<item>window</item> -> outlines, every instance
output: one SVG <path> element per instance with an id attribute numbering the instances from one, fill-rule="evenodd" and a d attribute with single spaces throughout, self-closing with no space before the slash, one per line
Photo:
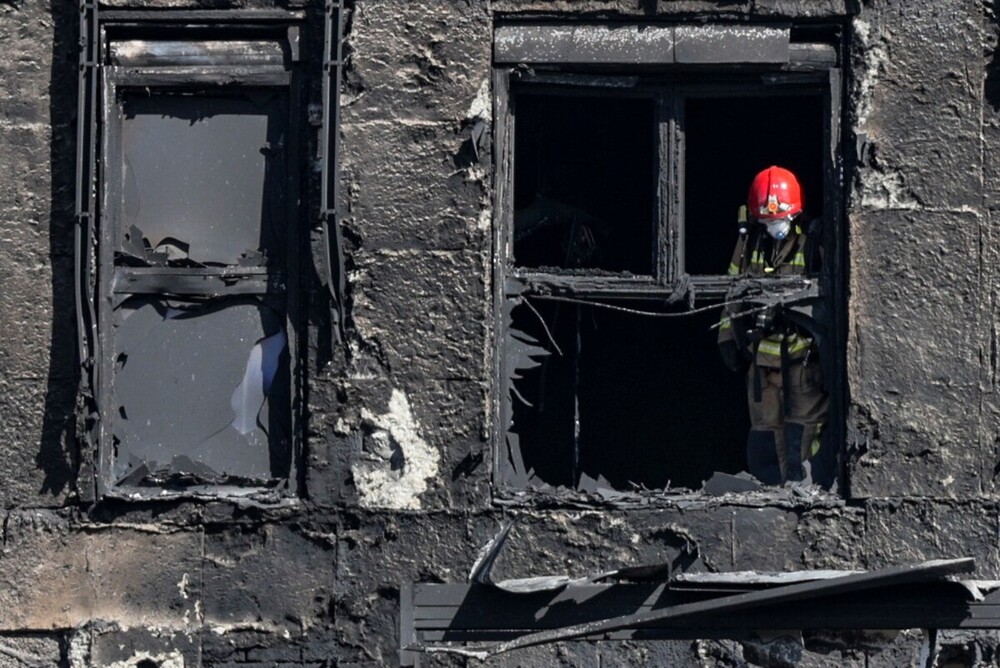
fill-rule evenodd
<path id="1" fill-rule="evenodd" d="M 277 10 L 105 11 L 84 3 L 85 47 L 81 65 L 79 239 L 80 314 L 94 407 L 90 433 L 97 449 L 97 491 L 103 495 L 143 498 L 187 494 L 284 496 L 297 494 L 297 454 L 301 451 L 306 295 L 312 225 L 305 224 L 314 206 L 324 219 L 334 196 L 324 186 L 322 202 L 310 195 L 306 178 L 309 147 L 319 143 L 325 177 L 329 180 L 335 104 L 324 104 L 323 125 L 318 138 L 305 133 L 307 81 L 320 75 L 321 65 L 302 59 L 305 12 Z M 336 33 L 328 39 L 322 76 L 336 71 Z M 327 32 L 339 27 L 339 3 L 327 3 Z"/>
<path id="2" fill-rule="evenodd" d="M 737 238 L 737 210 L 755 173 L 771 164 L 782 165 L 799 174 L 811 216 L 822 219 L 823 274 L 811 278 L 832 308 L 830 335 L 821 341 L 829 388 L 838 386 L 843 345 L 837 333 L 843 314 L 838 144 L 839 94 L 836 36 L 823 35 L 824 42 L 801 42 L 817 35 L 767 27 L 547 25 L 517 25 L 498 27 L 495 37 L 498 154 L 497 197 L 498 409 L 496 485 L 501 489 L 557 486 L 587 490 L 697 490 L 716 472 L 734 474 L 747 469 L 746 444 L 749 425 L 746 381 L 721 364 L 714 329 L 733 279 L 726 274 Z M 839 443 L 841 401 L 831 392 L 832 409 L 827 438 Z M 789 289 L 789 281 L 764 281 L 763 292 Z"/>

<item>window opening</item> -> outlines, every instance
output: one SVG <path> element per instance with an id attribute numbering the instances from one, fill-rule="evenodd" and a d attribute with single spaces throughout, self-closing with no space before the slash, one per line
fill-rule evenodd
<path id="1" fill-rule="evenodd" d="M 528 296 L 529 303 L 513 308 L 512 327 L 552 351 L 514 382 L 513 426 L 519 437 L 525 467 L 548 484 L 576 487 L 582 476 L 605 481 L 615 489 L 697 488 L 716 470 L 737 472 L 746 468 L 743 444 L 749 427 L 745 388 L 718 360 L 719 354 L 710 328 L 718 319 L 718 311 L 706 311 L 684 318 L 650 318 L 628 312 Z M 620 300 L 613 305 L 643 311 L 656 307 L 646 300 Z M 680 315 L 687 306 L 674 305 L 662 311 Z"/>
<path id="2" fill-rule="evenodd" d="M 301 254 L 294 193 L 297 177 L 286 165 L 294 164 L 292 90 L 283 64 L 269 63 L 271 86 L 254 86 L 235 73 L 242 56 L 224 49 L 203 48 L 221 59 L 206 74 L 196 68 L 162 71 L 159 65 L 127 71 L 110 67 L 105 115 L 105 196 L 101 226 L 104 240 L 117 240 L 117 250 L 102 260 L 114 269 L 114 280 L 100 285 L 116 295 L 111 307 L 103 309 L 106 397 L 103 413 L 113 445 L 104 454 L 108 486 L 118 489 L 159 487 L 177 489 L 210 485 L 287 485 L 293 458 L 291 361 L 297 358 L 297 265 Z M 155 41 L 141 42 L 149 52 L 140 54 L 132 40 L 128 56 L 141 61 L 145 56 L 175 60 L 176 49 L 159 50 Z M 224 87 L 213 69 L 221 69 L 232 77 Z"/>
<path id="3" fill-rule="evenodd" d="M 141 241 L 154 253 L 161 253 L 171 260 L 186 259 L 195 264 L 228 265 L 241 263 L 258 253 L 269 263 L 281 263 L 284 252 L 284 150 L 288 131 L 287 94 L 265 91 L 235 95 L 222 95 L 200 92 L 124 93 L 122 103 L 123 194 L 122 238 L 134 245 Z M 142 238 L 132 238 L 137 230 Z"/>
<path id="4" fill-rule="evenodd" d="M 291 458 L 290 371 L 283 303 L 268 305 L 254 299 L 233 299 L 214 304 L 136 296 L 126 301 L 115 311 L 115 368 L 113 405 L 118 406 L 114 434 L 117 453 L 114 464 L 115 485 L 175 485 L 194 478 L 205 484 L 288 477 Z"/>
<path id="5" fill-rule="evenodd" d="M 517 96 L 517 115 L 515 161 L 520 167 L 515 171 L 514 200 L 514 258 L 517 266 L 530 268 L 591 269 L 647 275 L 652 274 L 654 229 L 656 224 L 657 146 L 654 102 L 649 99 L 586 95 L 540 95 L 527 92 Z"/>
<path id="6" fill-rule="evenodd" d="M 718 275 L 726 271 L 736 239 L 736 209 L 746 198 L 748 187 L 754 175 L 768 165 L 781 165 L 796 174 L 807 197 L 806 209 L 814 215 L 822 214 L 824 185 L 823 174 L 824 128 L 823 97 L 818 94 L 806 95 L 773 94 L 766 96 L 691 97 L 684 101 L 685 160 L 684 167 L 684 270 L 691 275 Z"/>
<path id="7" fill-rule="evenodd" d="M 172 10 L 152 13 L 140 8 L 101 9 L 89 0 L 81 0 L 80 116 L 78 170 L 78 315 L 90 406 L 88 435 L 95 446 L 96 494 L 137 498 L 167 498 L 180 494 L 238 495 L 271 500 L 298 492 L 302 426 L 305 279 L 316 272 L 328 286 L 334 329 L 342 290 L 342 263 L 336 262 L 336 134 L 341 6 L 336 0 L 325 3 L 324 25 L 309 33 L 305 10 Z M 308 192 L 304 95 L 323 88 L 323 117 L 315 138 L 320 151 L 321 192 Z M 312 248 L 303 222 L 306 209 L 318 211 L 324 244 Z M 304 271 L 311 256 L 317 271 Z"/>
<path id="8" fill-rule="evenodd" d="M 732 478 L 760 468 L 749 442 L 751 398 L 747 373 L 730 371 L 720 354 L 718 334 L 723 315 L 781 311 L 788 332 L 814 316 L 825 319 L 814 335 L 828 394 L 834 394 L 841 367 L 836 334 L 843 288 L 833 278 L 840 230 L 835 166 L 838 81 L 827 47 L 816 49 L 825 55 L 816 72 L 787 72 L 778 77 L 716 68 L 700 78 L 688 72 L 615 73 L 498 71 L 499 204 L 500 344 L 499 442 L 496 481 L 500 488 L 574 488 L 585 491 L 699 490 L 715 477 L 714 489 L 749 489 L 782 481 Z M 756 173 L 775 163 L 796 173 L 805 193 L 807 217 L 823 221 L 809 230 L 827 257 L 806 276 L 729 276 L 729 267 L 739 235 L 738 213 Z M 825 423 L 809 444 L 810 457 L 836 446 L 841 406 L 834 397 Z M 838 465 L 828 458 L 809 462 L 835 472 Z M 835 481 L 825 474 L 809 480 L 829 488 Z"/>

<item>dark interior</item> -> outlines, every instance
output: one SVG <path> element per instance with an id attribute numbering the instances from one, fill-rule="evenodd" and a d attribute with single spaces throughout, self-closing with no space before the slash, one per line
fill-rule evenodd
<path id="1" fill-rule="evenodd" d="M 685 166 L 684 244 L 686 272 L 693 275 L 720 275 L 726 272 L 737 237 L 737 209 L 745 202 L 749 186 L 755 174 L 771 165 L 783 166 L 796 174 L 803 189 L 806 217 L 822 216 L 824 127 L 821 95 L 689 98 L 684 108 Z"/>
<path id="2" fill-rule="evenodd" d="M 513 397 L 514 430 L 519 436 L 524 465 L 544 483 L 576 487 L 582 472 L 595 479 L 602 475 L 616 489 L 680 487 L 697 490 L 714 471 L 735 473 L 745 468 L 744 445 L 749 424 L 744 376 L 725 369 L 716 348 L 716 330 L 710 328 L 719 318 L 717 310 L 679 318 L 654 318 L 595 307 L 529 298 L 539 315 L 523 304 L 513 310 L 513 328 L 533 337 L 553 354 L 541 359 L 541 365 L 522 373 L 523 379 L 515 383 L 516 394 L 532 405 Z M 636 309 L 681 312 L 685 307 L 660 308 L 654 302 L 616 301 L 618 305 Z M 561 351 L 556 353 L 545 327 Z"/>
<path id="3" fill-rule="evenodd" d="M 568 269 L 586 268 L 648 275 L 652 273 L 655 240 L 658 134 L 654 101 L 647 99 L 590 95 L 544 95 L 520 93 L 516 96 L 514 261 L 520 267 Z"/>
<path id="4" fill-rule="evenodd" d="M 576 487 L 585 475 L 619 489 L 698 488 L 716 471 L 736 473 L 745 469 L 745 443 L 749 423 L 744 375 L 731 372 L 720 361 L 714 329 L 720 310 L 673 318 L 659 318 L 529 296 L 534 311 L 524 304 L 513 309 L 513 328 L 552 352 L 513 383 L 513 422 L 525 468 L 543 483 Z M 652 274 L 656 238 L 658 159 L 657 120 L 652 102 L 644 99 L 526 94 L 516 96 L 515 261 L 518 266 Z M 755 174 L 773 163 L 796 172 L 805 193 L 806 217 L 822 215 L 824 127 L 822 95 L 797 95 L 690 98 L 684 104 L 684 258 L 687 274 L 724 275 L 737 237 L 736 213 Z M 606 299 L 602 301 L 638 310 L 680 313 L 688 308 L 651 301 Z M 593 253 L 580 252 L 581 240 L 594 239 Z"/>

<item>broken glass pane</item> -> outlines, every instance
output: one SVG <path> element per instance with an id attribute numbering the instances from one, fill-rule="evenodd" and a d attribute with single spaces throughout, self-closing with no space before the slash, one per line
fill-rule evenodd
<path id="1" fill-rule="evenodd" d="M 286 96 L 276 92 L 247 93 L 240 95 L 126 94 L 123 100 L 122 143 L 124 171 L 122 189 L 122 237 L 137 228 L 151 252 L 163 252 L 172 260 L 182 259 L 201 264 L 236 264 L 247 251 L 264 251 L 272 264 L 282 258 L 285 127 L 287 123 Z M 130 233 L 122 250 L 134 253 L 143 244 Z"/>
<path id="2" fill-rule="evenodd" d="M 538 482 L 569 487 L 631 489 L 640 486 L 651 489 L 676 488 L 698 489 L 715 471 L 736 472 L 745 468 L 744 447 L 749 421 L 743 380 L 720 363 L 713 326 L 719 317 L 715 310 L 680 318 L 653 318 L 581 304 L 552 301 L 529 295 L 513 308 L 505 351 L 511 391 L 504 408 L 511 416 L 510 428 L 525 469 L 532 471 Z M 557 353 L 537 357 L 529 364 L 522 363 L 518 340 L 524 339 Z M 614 301 L 614 305 L 639 310 L 684 311 L 685 306 L 660 306 L 642 301 Z"/>
<path id="3" fill-rule="evenodd" d="M 233 299 L 219 305 L 137 297 L 126 302 L 116 313 L 117 328 L 113 390 L 117 414 L 113 431 L 118 443 L 113 475 L 116 481 L 126 476 L 131 485 L 152 478 L 161 483 L 177 477 L 202 482 L 223 482 L 227 478 L 271 479 L 287 476 L 290 464 L 290 370 L 285 318 L 281 311 L 251 299 Z M 134 472 L 142 466 L 149 471 L 140 476 Z"/>

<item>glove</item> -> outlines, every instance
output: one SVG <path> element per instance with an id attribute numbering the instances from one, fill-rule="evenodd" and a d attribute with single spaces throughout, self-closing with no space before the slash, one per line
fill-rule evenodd
<path id="1" fill-rule="evenodd" d="M 737 372 L 745 370 L 748 365 L 745 352 L 739 347 L 735 341 L 730 340 L 719 343 L 719 349 L 724 365 L 732 371 Z"/>

